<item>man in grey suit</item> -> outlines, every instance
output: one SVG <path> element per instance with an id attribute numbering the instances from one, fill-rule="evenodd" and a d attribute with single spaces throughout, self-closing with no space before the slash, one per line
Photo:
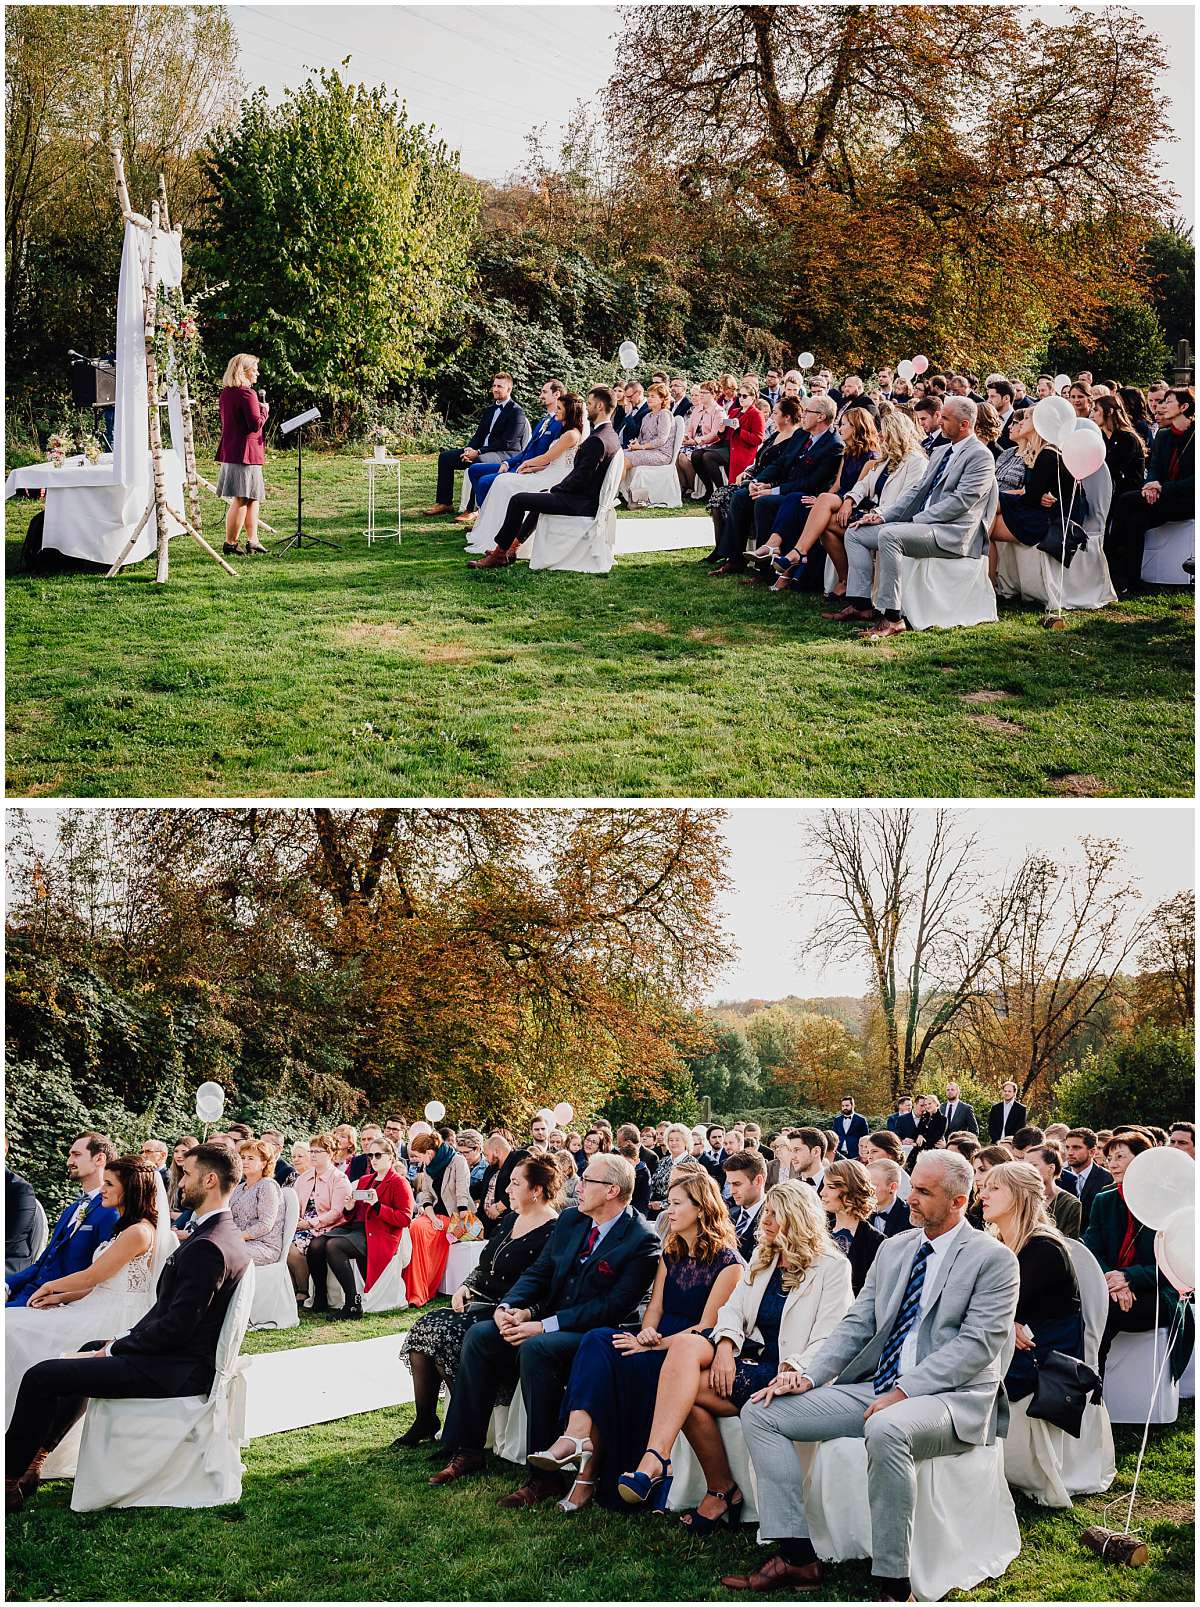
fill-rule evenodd
<path id="1" fill-rule="evenodd" d="M 811 1544 L 804 1503 L 803 1474 L 793 1444 L 856 1436 L 866 1439 L 874 1573 L 882 1600 L 907 1600 L 918 1460 L 962 1453 L 1006 1433 L 1009 1405 L 1001 1383 L 1013 1350 L 1019 1278 L 1017 1258 L 994 1237 L 975 1232 L 964 1218 L 973 1176 L 965 1158 L 945 1149 L 921 1155 L 914 1171 L 908 1204 L 914 1228 L 882 1243 L 857 1300 L 802 1373 L 785 1369 L 743 1408 L 741 1421 L 758 1482 L 760 1538 L 780 1540 L 780 1551 L 749 1575 L 727 1577 L 722 1583 L 734 1590 L 820 1589 L 825 1571 Z"/>
<path id="2" fill-rule="evenodd" d="M 943 404 L 941 430 L 949 444 L 934 451 L 929 469 L 908 500 L 892 512 L 885 524 L 869 513 L 847 529 L 845 543 L 849 568 L 846 603 L 837 620 L 874 620 L 871 598 L 874 553 L 879 552 L 877 600 L 884 622 L 869 634 L 872 638 L 894 635 L 906 629 L 900 609 L 900 557 L 955 559 L 983 556 L 999 502 L 994 463 L 990 450 L 974 435 L 977 410 L 970 398 L 952 397 Z"/>

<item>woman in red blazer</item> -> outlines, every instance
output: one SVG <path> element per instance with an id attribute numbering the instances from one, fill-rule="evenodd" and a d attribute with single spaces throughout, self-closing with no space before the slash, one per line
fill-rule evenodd
<path id="1" fill-rule="evenodd" d="M 403 1233 L 412 1221 L 414 1200 L 408 1180 L 395 1170 L 396 1152 L 392 1142 L 382 1136 L 372 1140 L 367 1151 L 371 1169 L 360 1176 L 344 1208 L 347 1225 L 330 1233 L 327 1240 L 327 1264 L 342 1288 L 345 1299 L 342 1311 L 330 1313 L 335 1317 L 361 1317 L 363 1313 L 354 1278 L 354 1264 L 364 1269 L 364 1291 L 369 1291 L 391 1261 Z"/>
<path id="2" fill-rule="evenodd" d="M 245 528 L 247 553 L 265 554 L 267 550 L 257 539 L 258 508 L 265 492 L 262 468 L 264 461 L 263 427 L 270 410 L 254 391 L 260 369 L 257 357 L 244 353 L 232 357 L 224 373 L 219 399 L 221 434 L 216 456 L 220 468 L 217 489 L 219 495 L 231 499 L 227 512 L 224 551 L 227 555 L 239 552 L 239 535 Z"/>
<path id="3" fill-rule="evenodd" d="M 751 465 L 764 438 L 766 422 L 759 406 L 759 390 L 751 381 L 745 381 L 739 388 L 737 400 L 739 411 L 727 427 L 726 436 L 729 443 L 728 483 L 733 485 L 742 471 Z"/>

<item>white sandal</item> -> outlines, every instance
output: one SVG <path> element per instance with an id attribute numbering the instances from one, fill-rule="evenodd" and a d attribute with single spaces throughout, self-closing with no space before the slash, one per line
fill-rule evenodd
<path id="1" fill-rule="evenodd" d="M 552 1453 L 552 1448 L 538 1453 L 531 1453 L 527 1458 L 528 1464 L 543 1470 L 556 1471 L 580 1470 L 584 1460 L 594 1454 L 594 1448 L 589 1437 L 576 1438 L 565 1434 L 559 1437 L 568 1440 L 575 1449 L 563 1458 L 556 1458 Z"/>
<path id="2" fill-rule="evenodd" d="M 579 1513 L 591 1504 L 590 1499 L 580 1504 L 575 1504 L 570 1500 L 570 1496 L 576 1486 L 594 1487 L 596 1480 L 582 1476 L 582 1469 L 584 1465 L 590 1462 L 594 1453 L 590 1451 L 581 1459 L 580 1469 L 568 1494 L 556 1503 L 557 1509 L 568 1514 Z"/>

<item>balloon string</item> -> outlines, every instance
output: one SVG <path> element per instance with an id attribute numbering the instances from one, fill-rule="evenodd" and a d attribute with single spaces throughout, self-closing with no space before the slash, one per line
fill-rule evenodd
<path id="1" fill-rule="evenodd" d="M 1063 615 L 1063 603 L 1065 592 L 1065 554 L 1071 515 L 1076 494 L 1079 487 L 1079 481 L 1072 475 L 1072 489 L 1067 512 L 1063 522 L 1062 543 L 1060 551 L 1060 585 L 1057 603 L 1056 617 L 1061 619 Z M 1062 494 L 1061 475 L 1063 467 L 1061 453 L 1057 453 L 1056 473 L 1060 508 L 1062 504 Z"/>
<path id="2" fill-rule="evenodd" d="M 1135 1500 L 1148 1442 L 1150 1421 L 1161 1384 L 1163 1373 L 1169 1361 L 1172 1343 L 1181 1330 L 1187 1303 L 1186 1295 L 1177 1303 L 1173 1318 L 1165 1338 L 1162 1361 L 1157 1363 L 1151 1395 L 1130 1494 L 1125 1523 L 1124 1533 L 1129 1535 Z M 1158 1324 L 1160 1304 L 1160 1289 L 1157 1276 L 1155 1282 L 1155 1358 L 1157 1362 L 1157 1339 L 1161 1331 Z"/>

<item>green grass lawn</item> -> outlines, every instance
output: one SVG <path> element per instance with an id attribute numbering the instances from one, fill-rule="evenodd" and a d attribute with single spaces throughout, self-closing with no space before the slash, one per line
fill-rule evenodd
<path id="1" fill-rule="evenodd" d="M 487 1475 L 438 1492 L 428 1489 L 428 1449 L 394 1453 L 389 1442 L 413 1420 L 410 1405 L 256 1440 L 247 1449 L 243 1497 L 236 1506 L 198 1511 L 138 1509 L 72 1515 L 67 1483 L 48 1484 L 27 1510 L 6 1521 L 7 1589 L 10 1600 L 239 1600 L 692 1601 L 736 1599 L 717 1583 L 722 1573 L 742 1571 L 757 1556 L 752 1531 L 690 1539 L 674 1521 L 597 1510 L 569 1520 L 548 1507 L 516 1514 L 497 1508 L 495 1499 L 521 1482 L 519 1469 L 494 1460 Z M 1118 1475 L 1113 1491 L 1058 1514 L 1017 1498 L 1024 1549 L 1004 1576 L 961 1600 L 1192 1601 L 1193 1595 L 1193 1408 L 1186 1402 L 1176 1426 L 1153 1430 L 1134 1520 L 1152 1546 L 1150 1564 L 1140 1570 L 1105 1564 L 1077 1538 L 1130 1483 L 1140 1431 L 1117 1429 Z M 305 1315 L 301 1330 L 248 1336 L 247 1352 L 403 1332 L 419 1312 L 343 1324 Z M 865 1561 L 832 1569 L 826 1600 L 870 1600 L 869 1568 Z M 1114 1507 L 1109 1526 L 1122 1522 Z"/>
<path id="2" fill-rule="evenodd" d="M 466 569 L 460 527 L 418 514 L 432 498 L 433 460 L 408 459 L 403 467 L 404 541 L 365 546 L 365 474 L 357 456 L 313 456 L 306 465 L 306 526 L 342 545 L 238 564 L 240 580 L 229 579 L 185 537 L 173 544 L 171 583 L 158 589 L 150 560 L 110 583 L 91 574 L 36 579 L 13 571 L 34 502 L 9 502 L 7 620 L 8 791 L 21 796 L 732 796 L 1159 796 L 1192 794 L 1192 596 L 1160 595 L 1070 619 L 1064 632 L 1043 631 L 1038 609 L 1004 604 L 998 625 L 866 645 L 849 629 L 821 621 L 819 601 L 711 579 L 692 552 L 623 557 L 609 577 Z M 267 516 L 282 534 L 294 525 L 292 458 L 285 453 L 269 460 Z M 224 505 L 205 494 L 205 528 L 216 541 Z"/>

